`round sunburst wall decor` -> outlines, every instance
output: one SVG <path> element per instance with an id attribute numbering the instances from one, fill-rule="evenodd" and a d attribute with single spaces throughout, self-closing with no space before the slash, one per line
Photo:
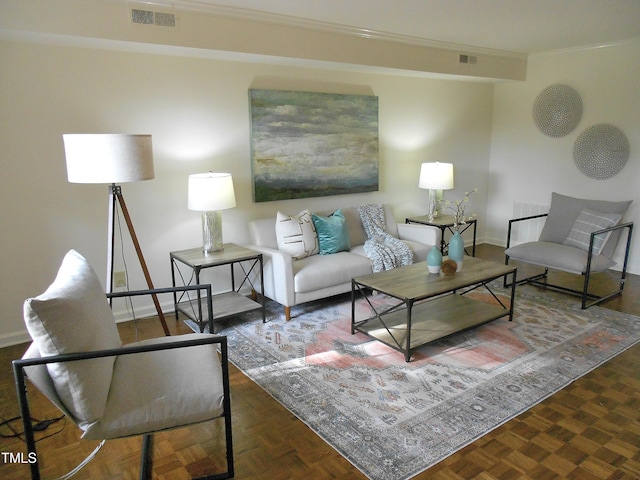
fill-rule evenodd
<path id="1" fill-rule="evenodd" d="M 540 92 L 534 101 L 532 115 L 536 125 L 542 133 L 552 137 L 561 137 L 565 136 L 575 129 L 582 118 L 583 108 L 582 100 L 577 91 L 568 85 L 562 84 L 553 84 Z"/>
<path id="2" fill-rule="evenodd" d="M 630 154 L 630 145 L 626 136 L 619 128 L 608 124 L 597 124 L 586 129 L 578 136 L 573 147 L 573 155 L 574 161 L 579 170 L 588 177 L 601 180 L 610 178 L 616 175 L 623 169 L 627 162 Z"/>

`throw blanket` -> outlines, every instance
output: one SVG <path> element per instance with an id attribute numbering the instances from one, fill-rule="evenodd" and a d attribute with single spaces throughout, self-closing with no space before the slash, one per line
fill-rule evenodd
<path id="1" fill-rule="evenodd" d="M 379 272 L 383 270 L 388 270 L 400 266 L 409 265 L 413 263 L 413 252 L 406 244 L 389 234 L 386 227 L 384 212 L 382 205 L 374 205 L 371 204 L 358 206 L 358 211 L 366 234 L 369 239 L 365 241 L 364 250 L 368 257 L 372 262 L 373 272 Z"/>

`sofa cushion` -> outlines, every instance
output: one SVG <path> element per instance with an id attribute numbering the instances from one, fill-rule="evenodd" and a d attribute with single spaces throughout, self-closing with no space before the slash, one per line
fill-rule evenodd
<path id="1" fill-rule="evenodd" d="M 83 352 L 122 347 L 116 324 L 102 286 L 91 266 L 78 252 L 71 250 L 65 256 L 54 281 L 45 292 L 37 297 L 26 300 L 24 304 L 24 317 L 27 329 L 42 356 Z M 90 423 L 99 418 L 104 411 L 115 359 L 109 357 L 99 359 L 47 365 L 58 395 L 68 409 L 78 420 Z"/>
<path id="2" fill-rule="evenodd" d="M 433 246 L 409 240 L 400 240 L 410 248 L 414 255 L 414 264 L 422 261 L 426 261 L 428 254 L 432 247 Z M 350 253 L 352 253 L 367 257 L 367 254 L 364 249 L 364 245 L 358 245 L 350 249 Z"/>
<path id="3" fill-rule="evenodd" d="M 568 236 L 573 225 L 576 219 L 582 210 L 586 208 L 600 212 L 607 213 L 616 213 L 624 215 L 633 201 L 620 201 L 616 202 L 610 201 L 590 200 L 570 197 L 553 192 L 550 209 L 539 239 L 541 241 L 562 244 Z M 620 232 L 615 232 L 611 235 L 610 240 L 603 248 L 602 254 L 612 258 L 617 243 Z"/>
<path id="4" fill-rule="evenodd" d="M 345 218 L 349 236 L 350 247 L 364 244 L 367 239 L 367 236 L 364 230 L 357 208 L 350 207 L 341 210 Z"/>
<path id="5" fill-rule="evenodd" d="M 349 250 L 350 246 L 349 234 L 347 229 L 345 217 L 340 210 L 337 210 L 329 216 L 323 216 L 312 213 L 312 218 L 318 238 L 320 255 L 327 255 Z"/>
<path id="6" fill-rule="evenodd" d="M 413 241 L 407 240 L 402 240 L 402 242 L 406 244 L 412 251 L 414 255 L 414 263 L 420 262 L 422 261 L 426 261 L 428 254 L 432 247 L 433 246 Z"/>
<path id="7" fill-rule="evenodd" d="M 318 239 L 310 211 L 307 209 L 296 215 L 287 215 L 281 212 L 277 212 L 275 227 L 278 249 L 291 255 L 295 260 L 319 253 Z"/>
<path id="8" fill-rule="evenodd" d="M 349 282 L 355 277 L 372 273 L 371 262 L 368 258 L 347 252 L 340 252 L 332 255 L 317 255 L 304 258 L 293 263 L 294 275 L 294 292 L 301 293 L 309 292 Z"/>
<path id="9" fill-rule="evenodd" d="M 517 245 L 506 250 L 504 253 L 514 260 L 521 260 L 525 262 L 578 274 L 583 274 L 586 268 L 587 257 L 588 255 L 586 251 L 575 247 L 551 242 L 539 242 L 529 242 Z M 599 255 L 592 258 L 591 269 L 592 272 L 602 271 L 616 264 L 603 255 Z"/>
<path id="10" fill-rule="evenodd" d="M 617 224 L 623 216 L 620 214 L 609 214 L 587 209 L 583 209 L 576 219 L 569 233 L 563 244 L 580 248 L 588 252 L 589 248 L 591 234 L 596 231 L 608 228 Z M 593 254 L 599 255 L 612 232 L 607 232 L 606 234 L 596 235 L 593 242 Z"/>

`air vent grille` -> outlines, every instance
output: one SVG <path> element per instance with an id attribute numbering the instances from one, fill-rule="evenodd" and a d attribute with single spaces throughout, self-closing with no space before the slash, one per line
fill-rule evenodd
<path id="1" fill-rule="evenodd" d="M 476 64 L 477 62 L 477 57 L 475 56 L 464 54 L 460 54 L 459 57 L 459 63 L 466 64 Z"/>
<path id="2" fill-rule="evenodd" d="M 136 9 L 131 9 L 131 21 L 136 24 L 153 25 L 167 27 L 176 27 L 176 15 L 171 13 L 158 12 Z"/>

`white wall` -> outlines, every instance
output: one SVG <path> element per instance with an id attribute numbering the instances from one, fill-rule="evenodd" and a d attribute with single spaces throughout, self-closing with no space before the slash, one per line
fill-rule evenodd
<path id="1" fill-rule="evenodd" d="M 106 271 L 107 186 L 70 184 L 66 179 L 62 133 L 148 133 L 153 135 L 156 178 L 150 181 L 123 185 L 123 192 L 156 287 L 170 285 L 169 251 L 200 246 L 200 214 L 186 210 L 187 175 L 207 171 L 227 171 L 233 174 L 238 206 L 223 213 L 225 242 L 248 243 L 247 221 L 284 211 L 294 213 L 304 208 L 324 210 L 367 202 L 393 203 L 399 222 L 407 215 L 425 213 L 428 192 L 417 188 L 417 177 L 422 161 L 449 161 L 456 165 L 456 190 L 445 193 L 447 198 L 461 198 L 464 191 L 478 186 L 480 193 L 471 200 L 468 212 L 478 212 L 482 226 L 486 199 L 493 100 L 492 84 L 268 65 L 20 42 L 0 39 L 0 160 L 2 167 L 0 257 L 0 346 L 26 340 L 21 311 L 24 299 L 41 293 L 52 281 L 64 253 L 74 247 L 87 257 L 102 280 Z M 252 88 L 288 89 L 378 95 L 380 112 L 380 189 L 377 193 L 253 204 L 251 190 L 248 89 Z M 145 286 L 130 247 L 125 246 L 134 289 Z"/>
<path id="2" fill-rule="evenodd" d="M 637 230 L 640 220 L 640 97 L 638 93 L 638 79 L 640 75 L 640 41 L 614 46 L 552 53 L 529 58 L 527 82 L 496 83 L 491 151 L 490 182 L 487 209 L 486 240 L 497 245 L 505 245 L 508 219 L 512 217 L 513 205 L 515 201 L 549 204 L 552 192 L 585 198 L 634 201 L 624 220 L 635 222 L 636 231 L 632 242 L 629 271 L 636 274 L 640 273 L 640 235 Z M 583 175 L 574 164 L 572 151 L 575 140 L 586 128 L 599 123 L 613 124 L 624 132 L 630 143 L 630 158 L 621 173 L 607 180 L 596 180 Z M 532 106 L 536 97 L 545 87 L 556 83 L 565 83 L 577 90 L 583 100 L 583 117 L 577 128 L 564 138 L 554 138 L 541 134 L 532 120 Z M 623 257 L 620 247 L 617 253 L 618 262 Z"/>

